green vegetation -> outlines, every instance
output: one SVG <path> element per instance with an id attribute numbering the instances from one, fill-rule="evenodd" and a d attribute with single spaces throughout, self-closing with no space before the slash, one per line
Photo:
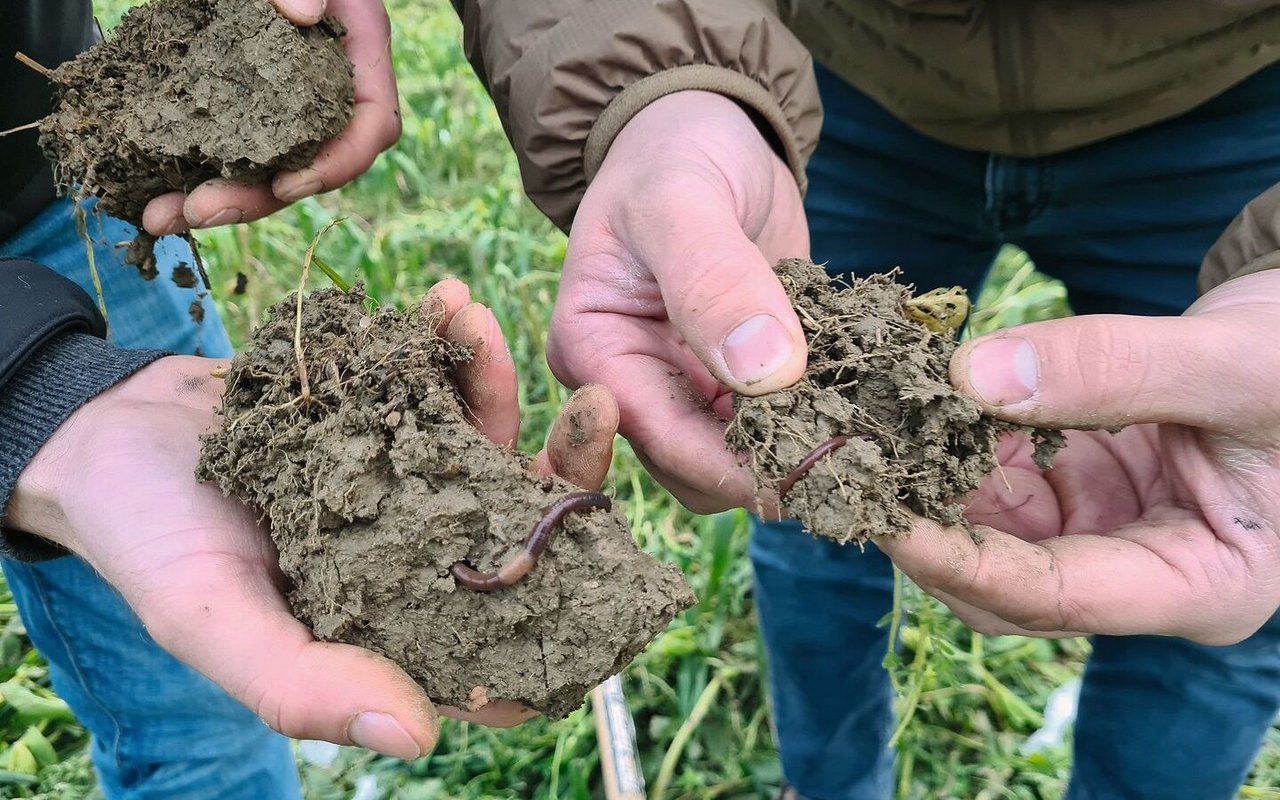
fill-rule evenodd
<path id="1" fill-rule="evenodd" d="M 546 328 L 566 241 L 522 196 L 515 162 L 487 97 L 461 56 L 458 25 L 447 3 L 390 0 L 405 128 L 403 140 L 352 187 L 295 206 L 263 222 L 204 234 L 199 238 L 232 337 L 240 342 L 266 307 L 296 287 L 303 252 L 314 234 L 337 215 L 350 218 L 319 245 L 324 264 L 347 280 L 359 280 L 383 303 L 408 304 L 442 276 L 458 276 L 499 315 L 520 369 L 524 449 L 533 450 L 568 393 L 555 382 L 543 358 Z M 738 512 L 699 518 L 686 513 L 646 476 L 623 442 L 610 479 L 645 549 L 684 568 L 701 599 L 624 674 L 649 788 L 666 775 L 664 798 L 744 800 L 771 796 L 781 777 L 767 722 L 761 649 L 754 629 L 745 514 Z M 1078 674 L 1089 647 L 1081 640 L 1058 642 L 972 635 L 939 605 L 908 586 L 903 590 L 901 651 L 887 658 L 908 720 L 900 730 L 899 798 L 1059 798 L 1070 766 L 1067 745 L 1026 757 L 1018 747 L 1040 724 L 1049 692 Z M 306 765 L 302 771 L 309 799 L 349 798 L 360 776 L 377 776 L 379 798 L 462 800 L 601 797 L 591 712 L 584 708 L 557 725 L 538 720 L 508 732 L 447 723 L 440 746 L 429 756 L 409 764 L 346 748 L 330 766 Z M 21 633 L 11 600 L 0 597 L 0 796 L 66 798 L 86 796 L 92 784 L 83 732 L 48 690 L 46 670 Z M 1002 256 L 973 321 L 984 329 L 1065 313 L 1063 287 L 1034 272 L 1024 254 L 1010 248 Z M 1243 797 L 1278 798 L 1280 763 L 1280 731 L 1275 731 Z M 104 26 L 109 26 L 127 2 L 99 0 Z M 247 289 L 236 294 L 237 272 L 247 277 Z M 329 281 L 316 270 L 312 286 Z"/>

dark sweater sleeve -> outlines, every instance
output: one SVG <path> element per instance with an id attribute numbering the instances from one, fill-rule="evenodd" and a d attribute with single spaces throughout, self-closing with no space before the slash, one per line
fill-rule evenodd
<path id="1" fill-rule="evenodd" d="M 0 519 L 16 484 L 19 475 L 41 447 L 74 411 L 91 399 L 166 353 L 161 351 L 120 349 L 95 336 L 83 333 L 66 333 L 46 343 L 28 357 L 13 377 L 0 388 Z M 44 560 L 66 554 L 65 550 L 38 536 L 0 528 L 0 555 L 24 561 Z"/>

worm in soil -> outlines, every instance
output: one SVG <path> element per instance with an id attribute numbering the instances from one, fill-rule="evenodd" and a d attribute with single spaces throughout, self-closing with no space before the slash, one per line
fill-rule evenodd
<path id="1" fill-rule="evenodd" d="M 810 471 L 820 460 L 833 451 L 842 447 L 848 442 L 850 437 L 843 435 L 837 435 L 821 444 L 801 460 L 797 466 L 779 483 L 778 488 L 779 500 L 783 500 L 792 487 Z"/>
<path id="2" fill-rule="evenodd" d="M 563 517 L 569 512 L 591 509 L 611 510 L 612 504 L 610 498 L 600 492 L 575 492 L 564 496 L 549 506 L 526 539 L 522 550 L 493 573 L 478 571 L 460 560 L 452 564 L 449 571 L 459 585 L 476 592 L 492 592 L 514 585 L 527 575 L 536 565 L 539 557 L 550 543 Z"/>

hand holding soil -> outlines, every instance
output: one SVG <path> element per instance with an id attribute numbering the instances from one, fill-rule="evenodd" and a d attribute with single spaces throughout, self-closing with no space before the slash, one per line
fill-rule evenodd
<path id="1" fill-rule="evenodd" d="M 587 690 L 620 670 L 694 598 L 676 567 L 660 564 L 637 549 L 625 517 L 606 495 L 587 493 L 548 472 L 530 474 L 529 460 L 506 447 L 518 430 L 514 369 L 489 311 L 472 304 L 454 314 L 438 297 L 407 313 L 385 308 L 370 312 L 359 289 L 325 290 L 277 304 L 228 372 L 223 427 L 205 438 L 199 474 L 266 513 L 287 579 L 291 608 L 321 639 L 358 645 L 385 656 L 406 670 L 437 703 L 479 710 L 496 698 L 515 700 L 556 719 L 579 707 Z M 539 462 L 599 484 L 610 452 L 589 444 L 612 435 L 615 416 L 606 391 L 584 388 L 551 442 L 569 444 L 569 454 L 552 449 Z M 456 393 L 447 378 L 456 369 L 464 380 Z"/>
<path id="2" fill-rule="evenodd" d="M 421 686 L 387 658 L 355 646 L 317 641 L 307 626 L 297 620 L 283 594 L 289 582 L 279 569 L 277 552 L 256 512 L 192 477 L 200 452 L 199 436 L 214 426 L 224 383 L 212 374 L 226 369 L 227 361 L 173 356 L 156 362 L 80 408 L 25 469 L 7 509 L 7 524 L 42 535 L 84 557 L 120 591 L 161 646 L 218 683 L 277 730 L 291 736 L 358 744 L 407 759 L 429 751 L 438 733 L 437 711 Z M 438 311 L 446 340 L 478 354 L 454 374 L 478 425 L 507 442 L 519 424 L 512 365 L 488 308 L 470 303 L 466 287 L 452 280 L 434 288 L 425 303 Z M 543 480 L 567 487 L 566 480 L 597 489 L 609 464 L 617 412 L 607 392 L 588 386 L 571 398 L 533 467 Z M 508 703 L 494 702 L 476 713 L 441 707 L 438 712 L 490 724 L 514 724 L 530 713 Z M 422 641 L 458 625 L 438 618 L 425 624 Z M 407 549 L 432 536 L 428 525 L 404 532 Z M 550 549 L 571 549 L 572 535 L 562 531 Z"/>
<path id="3" fill-rule="evenodd" d="M 146 230 L 156 236 L 259 219 L 305 197 L 339 188 L 364 173 L 380 153 L 396 143 L 402 130 L 399 103 L 390 51 L 390 25 L 382 0 L 270 0 L 284 18 L 295 25 L 304 27 L 323 25 L 326 18 L 338 22 L 345 31 L 341 38 L 342 47 L 352 66 L 353 106 L 345 128 L 325 139 L 309 162 L 301 166 L 286 165 L 263 181 L 248 184 L 216 177 L 190 190 L 161 194 L 148 203 L 142 219 Z M 316 80 L 316 86 L 324 86 L 329 78 L 319 69 L 302 81 Z M 298 88 L 291 80 L 282 77 L 279 87 L 287 91 Z"/>
<path id="4" fill-rule="evenodd" d="M 704 513 L 753 504 L 754 480 L 724 445 L 724 425 L 731 415 L 733 394 L 761 395 L 793 384 L 805 370 L 805 343 L 801 324 L 771 267 L 777 259 L 808 253 L 808 236 L 796 180 L 745 112 L 731 100 L 709 92 L 680 92 L 652 102 L 622 129 L 582 200 L 571 234 L 548 340 L 548 361 L 559 380 L 571 387 L 597 382 L 610 388 L 621 406 L 620 428 L 652 474 L 688 508 Z"/>
<path id="5" fill-rule="evenodd" d="M 55 163 L 58 182 L 100 198 L 102 210 L 146 228 L 154 236 L 256 219 L 302 197 L 342 185 L 367 169 L 377 154 L 399 138 L 400 118 L 389 52 L 389 23 L 379 0 L 156 0 L 129 12 L 111 37 L 50 74 L 58 96 L 54 112 L 41 123 L 41 142 Z"/>
<path id="6" fill-rule="evenodd" d="M 1280 361 L 1273 343 L 1280 320 L 1280 274 L 1272 271 L 1236 278 L 1204 296 L 1181 317 L 1086 316 L 1020 326 L 963 344 L 952 363 L 953 381 L 987 413 L 1020 424 L 1079 429 L 1125 429 L 1114 435 L 1100 431 L 1070 432 L 1049 473 L 1035 466 L 1025 438 L 1005 439 L 998 454 L 1004 475 L 989 475 L 967 507 L 978 536 L 917 517 L 908 536 L 882 536 L 876 543 L 912 578 L 978 631 L 1042 636 L 1156 634 L 1174 635 L 1213 645 L 1237 643 L 1258 629 L 1280 605 L 1280 403 L 1273 388 Z"/>
<path id="7" fill-rule="evenodd" d="M 971 492 L 994 467 L 998 437 L 1016 427 L 982 415 L 977 403 L 956 391 L 949 383 L 948 364 L 956 347 L 955 334 L 969 307 L 962 291 L 936 292 L 913 298 L 909 289 L 885 274 L 833 284 L 824 269 L 806 261 L 791 259 L 778 263 L 776 272 L 800 315 L 809 344 L 809 361 L 804 377 L 791 387 L 760 397 L 739 397 L 725 438 L 731 448 L 748 454 L 750 467 L 757 480 L 756 509 L 763 512 L 779 501 L 813 533 L 845 543 L 911 530 L 911 512 L 950 525 L 964 524 L 963 507 L 952 502 Z M 1045 465 L 1058 437 L 1037 433 L 1047 446 L 1039 461 Z"/>

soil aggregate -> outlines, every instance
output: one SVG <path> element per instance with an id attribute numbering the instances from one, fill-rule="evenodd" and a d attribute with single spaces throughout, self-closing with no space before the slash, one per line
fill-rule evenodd
<path id="1" fill-rule="evenodd" d="M 746 452 L 759 488 L 775 490 L 810 453 L 839 434 L 849 441 L 823 457 L 785 493 L 785 508 L 812 533 L 839 541 L 861 543 L 874 535 L 907 532 L 911 519 L 903 509 L 947 525 L 966 525 L 960 499 L 997 467 L 996 448 L 1000 435 L 1025 428 L 983 415 L 975 401 L 955 391 L 949 380 L 949 361 L 957 345 L 954 330 L 913 306 L 911 288 L 897 282 L 894 274 L 877 274 L 834 285 L 824 269 L 805 260 L 787 259 L 774 267 L 802 322 L 810 351 L 804 377 L 791 388 L 760 397 L 738 396 L 725 440 L 733 449 Z M 1062 437 L 1057 432 L 1031 430 L 1038 464 L 1046 468 Z"/>
<path id="2" fill-rule="evenodd" d="M 54 70 L 55 108 L 40 124 L 41 145 L 54 164 L 58 185 L 98 197 L 100 210 L 139 226 L 146 202 L 170 190 L 189 191 L 208 179 L 219 177 L 242 183 L 257 183 L 282 170 L 298 169 L 312 162 L 322 143 L 344 131 L 354 109 L 353 69 L 341 45 L 344 29 L 336 20 L 326 19 L 314 26 L 299 29 L 282 18 L 266 0 L 154 0 L 130 10 L 110 37 Z M 128 256 L 147 275 L 153 241 L 140 241 Z"/>
<path id="3" fill-rule="evenodd" d="M 532 476 L 528 458 L 490 444 L 466 419 L 463 406 L 447 377 L 451 367 L 471 356 L 434 334 L 435 320 L 422 311 L 368 310 L 359 286 L 350 293 L 323 289 L 304 298 L 300 337 L 310 400 L 303 400 L 303 381 L 295 348 L 296 296 L 277 305 L 227 372 L 222 429 L 205 437 L 198 475 L 261 509 L 269 520 L 295 614 L 322 639 L 364 646 L 397 662 L 438 703 L 473 709 L 490 698 L 512 699 L 558 719 L 579 706 L 587 690 L 621 669 L 679 613 L 695 598 L 676 567 L 659 563 L 637 548 L 621 510 L 570 513 L 530 574 L 510 588 L 484 594 L 461 587 L 448 570 L 456 561 L 492 573 L 518 551 L 547 506 L 577 488 L 558 478 Z"/>

